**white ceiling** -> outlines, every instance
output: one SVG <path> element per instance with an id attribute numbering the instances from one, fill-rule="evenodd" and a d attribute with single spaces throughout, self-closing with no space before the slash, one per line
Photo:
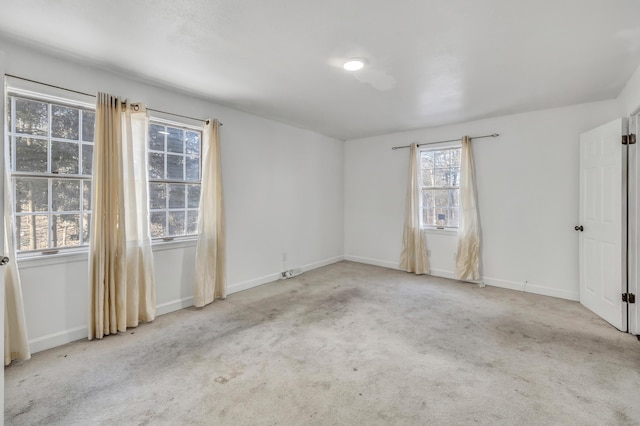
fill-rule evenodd
<path id="1" fill-rule="evenodd" d="M 341 139 L 347 139 L 565 105 L 615 98 L 640 62 L 640 0 L 208 0 L 177 1 L 173 0 L 2 0 L 0 30 L 7 35 L 88 58 L 106 66 L 192 92 L 222 104 Z M 355 56 L 367 58 L 368 67 L 353 74 L 341 69 L 343 59 Z"/>

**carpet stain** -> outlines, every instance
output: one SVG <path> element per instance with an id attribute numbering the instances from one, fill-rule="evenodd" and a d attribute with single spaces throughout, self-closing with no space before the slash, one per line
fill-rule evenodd
<path id="1" fill-rule="evenodd" d="M 29 362 L 12 364 L 5 369 L 5 421 L 6 425 L 167 424 L 315 424 L 640 424 L 640 408 L 633 405 L 622 407 L 619 402 L 640 390 L 640 346 L 635 338 L 618 332 L 574 302 L 490 287 L 481 288 L 454 281 L 343 261 L 284 281 L 279 281 L 239 293 L 201 309 L 190 308 L 158 317 L 153 323 L 141 325 L 132 333 L 110 336 L 100 341 L 81 341 L 35 354 Z"/>

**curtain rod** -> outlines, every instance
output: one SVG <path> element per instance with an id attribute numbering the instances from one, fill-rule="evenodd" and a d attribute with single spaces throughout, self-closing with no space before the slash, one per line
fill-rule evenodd
<path id="1" fill-rule="evenodd" d="M 452 142 L 461 141 L 461 138 L 457 139 L 445 140 L 440 141 L 430 142 L 418 144 L 417 146 L 428 145 L 440 143 Z M 471 137 L 471 139 L 476 139 L 492 137 L 498 137 L 499 135 L 498 133 L 494 133 L 494 134 L 478 136 Z M 410 148 L 410 144 L 405 146 L 400 146 L 392 147 L 391 149 L 393 150 L 405 148 Z"/>
<path id="2" fill-rule="evenodd" d="M 91 97 L 96 98 L 96 95 L 83 92 L 54 85 L 30 79 L 14 75 L 8 74 L 4 76 L 19 79 L 25 81 L 42 85 L 82 95 Z M 151 108 L 147 108 L 147 110 L 155 112 L 174 116 L 203 122 L 208 125 L 209 119 L 201 119 L 183 115 L 172 113 Z M 220 126 L 224 125 L 220 122 Z"/>

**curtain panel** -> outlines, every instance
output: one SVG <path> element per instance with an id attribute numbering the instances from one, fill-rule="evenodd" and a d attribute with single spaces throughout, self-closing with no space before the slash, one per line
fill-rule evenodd
<path id="1" fill-rule="evenodd" d="M 89 339 L 99 338 L 137 326 L 140 321 L 149 322 L 155 318 L 155 281 L 148 220 L 148 202 L 147 139 L 148 117 L 144 106 L 139 104 L 133 105 L 116 97 L 100 92 L 97 97 L 93 167 L 91 232 L 90 239 L 90 310 Z"/>
<path id="2" fill-rule="evenodd" d="M 460 192 L 460 212 L 457 247 L 455 270 L 455 277 L 460 280 L 480 280 L 479 268 L 480 248 L 480 227 L 475 180 L 471 138 L 465 135 L 462 139 L 461 159 Z"/>
<path id="3" fill-rule="evenodd" d="M 204 127 L 203 132 L 202 179 L 198 221 L 198 238 L 196 250 L 194 305 L 201 308 L 217 299 L 226 297 L 226 245 L 224 208 L 221 165 L 220 155 L 219 126 L 218 120 L 208 120 Z"/>
<path id="4" fill-rule="evenodd" d="M 420 153 L 416 143 L 410 144 L 409 175 L 402 247 L 400 262 L 400 269 L 417 274 L 430 274 L 430 267 L 426 245 L 426 232 L 422 229 L 420 220 L 421 212 L 421 174 Z"/>
<path id="5" fill-rule="evenodd" d="M 4 275 L 5 287 L 4 328 L 4 364 L 8 365 L 13 360 L 27 360 L 31 357 L 29 348 L 23 302 L 21 281 L 16 258 L 17 254 L 15 240 L 15 221 L 13 205 L 12 184 L 9 159 L 8 144 L 5 144 L 4 208 L 4 255 L 10 258 L 6 265 L 2 266 Z"/>

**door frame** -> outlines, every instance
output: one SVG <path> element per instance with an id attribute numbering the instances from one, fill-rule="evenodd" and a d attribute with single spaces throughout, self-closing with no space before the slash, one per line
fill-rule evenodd
<path id="1" fill-rule="evenodd" d="M 640 151 L 636 144 L 628 145 L 628 250 L 628 268 L 627 293 L 634 293 L 638 299 L 640 287 L 638 280 L 640 277 L 640 250 L 637 248 L 640 241 L 640 219 L 638 216 L 640 213 L 640 173 L 637 168 L 640 164 Z M 640 302 L 637 300 L 635 304 L 626 303 L 628 327 L 628 332 L 635 335 L 640 335 Z M 628 120 L 628 134 L 634 133 L 637 139 L 640 128 L 640 106 L 630 116 Z"/>

